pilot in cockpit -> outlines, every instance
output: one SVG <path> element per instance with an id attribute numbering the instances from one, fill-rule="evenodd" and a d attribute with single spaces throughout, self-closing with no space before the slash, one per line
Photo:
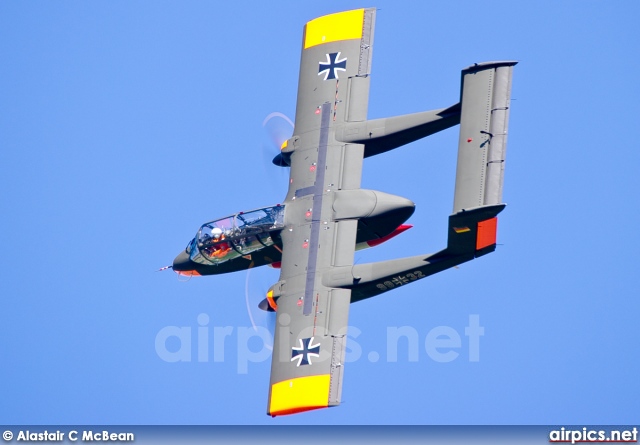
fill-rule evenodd
<path id="1" fill-rule="evenodd" d="M 215 243 L 224 239 L 224 235 L 222 230 L 220 228 L 216 227 L 211 230 L 211 233 L 214 240 Z"/>
<path id="2" fill-rule="evenodd" d="M 225 256 L 226 254 L 231 248 L 227 242 L 220 243 L 219 242 L 225 240 L 225 236 L 223 232 L 220 228 L 216 227 L 211 230 L 214 243 L 219 243 L 213 246 L 213 250 L 210 255 L 219 258 Z"/>

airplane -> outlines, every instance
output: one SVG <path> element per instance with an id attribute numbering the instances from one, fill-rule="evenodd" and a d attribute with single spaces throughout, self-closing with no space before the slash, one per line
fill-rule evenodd
<path id="1" fill-rule="evenodd" d="M 310 21 L 304 26 L 295 123 L 292 137 L 285 141 L 272 163 L 290 168 L 289 189 L 282 204 L 241 212 L 203 224 L 183 252 L 176 257 L 171 267 L 179 274 L 189 276 L 217 275 L 267 265 L 280 268 L 279 281 L 270 287 L 259 308 L 277 313 L 267 411 L 268 416 L 279 416 L 340 405 L 343 381 L 347 328 L 350 304 L 385 293 L 496 250 L 497 216 L 505 207 L 502 197 L 512 74 L 516 61 L 478 62 L 462 70 L 460 102 L 445 108 L 394 117 L 368 120 L 367 115 L 376 9 L 366 8 L 330 14 Z M 453 212 L 448 218 L 447 247 L 435 253 L 366 264 L 354 264 L 354 251 L 388 241 L 411 227 L 405 223 L 414 211 L 415 204 L 406 198 L 360 187 L 364 158 L 379 155 L 458 124 L 460 128 Z"/>

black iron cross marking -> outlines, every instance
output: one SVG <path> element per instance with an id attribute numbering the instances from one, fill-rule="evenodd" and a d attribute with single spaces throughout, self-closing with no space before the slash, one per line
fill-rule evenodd
<path id="1" fill-rule="evenodd" d="M 306 365 L 312 364 L 310 358 L 313 357 L 319 357 L 320 347 L 320 343 L 314 345 L 313 342 L 314 337 L 310 337 L 312 338 L 299 339 L 300 347 L 292 347 L 292 356 L 291 361 L 298 360 L 297 366 Z"/>
<path id="2" fill-rule="evenodd" d="M 318 75 L 324 74 L 324 80 L 337 79 L 338 77 L 337 71 L 346 71 L 346 66 L 347 58 L 340 59 L 341 51 L 336 53 L 326 54 L 327 61 L 323 62 L 319 62 L 319 71 Z"/>

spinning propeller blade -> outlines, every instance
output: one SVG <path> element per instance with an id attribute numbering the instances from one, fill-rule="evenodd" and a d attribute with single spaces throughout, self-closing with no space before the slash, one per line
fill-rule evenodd
<path id="1" fill-rule="evenodd" d="M 272 340 L 274 335 L 275 330 L 276 312 L 268 312 L 260 306 L 265 299 L 266 293 L 272 283 L 277 281 L 278 272 L 266 267 L 259 268 L 248 268 L 245 281 L 245 300 L 248 314 L 252 327 L 256 332 L 261 328 L 266 329 L 270 332 Z M 268 349 L 272 351 L 273 344 L 264 344 Z"/>

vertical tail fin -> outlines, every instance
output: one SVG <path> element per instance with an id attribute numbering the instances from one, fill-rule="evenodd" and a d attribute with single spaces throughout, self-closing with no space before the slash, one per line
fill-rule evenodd
<path id="1" fill-rule="evenodd" d="M 453 214 L 478 207 L 501 204 L 508 121 L 509 115 L 511 82 L 513 66 L 518 62 L 510 61 L 478 63 L 462 70 L 461 101 L 462 106 L 454 204 Z"/>

